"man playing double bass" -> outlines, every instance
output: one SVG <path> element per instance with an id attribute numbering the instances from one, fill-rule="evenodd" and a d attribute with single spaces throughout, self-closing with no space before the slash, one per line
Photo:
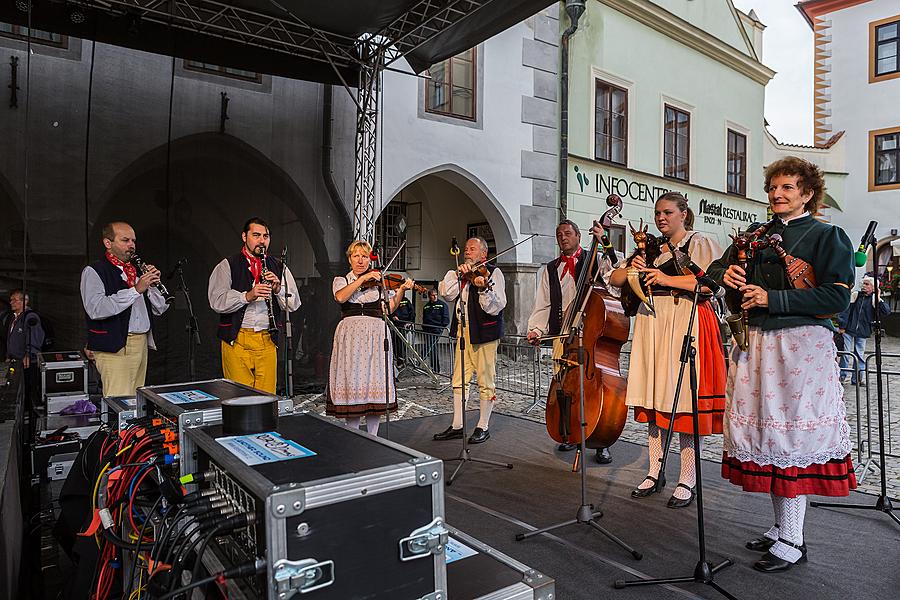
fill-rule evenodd
<path id="1" fill-rule="evenodd" d="M 537 347 L 545 336 L 560 336 L 564 316 L 569 309 L 577 293 L 576 285 L 580 274 L 588 258 L 588 251 L 580 247 L 581 235 L 578 226 L 570 220 L 562 220 L 556 228 L 556 240 L 562 254 L 542 266 L 539 272 L 533 312 L 529 318 L 527 338 L 528 342 Z M 609 275 L 615 266 L 604 253 L 598 253 L 597 267 L 600 271 L 600 278 L 613 295 L 619 296 L 618 288 L 610 287 L 608 283 Z M 601 464 L 609 464 L 612 459 L 608 448 L 603 447 L 596 450 L 595 460 Z M 562 354 L 563 344 L 561 339 L 555 338 L 553 342 L 553 359 L 559 358 Z M 603 233 L 602 227 L 596 220 L 590 232 L 599 240 Z M 570 451 L 576 448 L 576 443 L 561 443 L 557 449 L 561 451 Z M 554 362 L 554 372 L 559 368 Z"/>

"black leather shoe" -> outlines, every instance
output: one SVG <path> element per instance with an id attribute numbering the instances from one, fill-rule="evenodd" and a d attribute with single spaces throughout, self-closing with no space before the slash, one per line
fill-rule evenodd
<path id="1" fill-rule="evenodd" d="M 462 428 L 456 429 L 451 426 L 445 430 L 439 433 L 433 435 L 433 439 L 437 441 L 449 440 L 456 439 L 462 439 L 463 435 Z"/>
<path id="2" fill-rule="evenodd" d="M 562 452 L 566 452 L 574 450 L 578 445 L 574 443 L 561 443 L 557 446 L 557 450 Z"/>
<path id="3" fill-rule="evenodd" d="M 631 498 L 644 498 L 660 491 L 665 487 L 666 482 L 665 477 L 661 477 L 658 481 L 655 477 L 647 475 L 644 480 L 649 480 L 654 484 L 650 487 L 645 489 L 638 487 L 631 491 Z"/>
<path id="4" fill-rule="evenodd" d="M 673 494 L 667 502 L 667 507 L 675 509 L 689 506 L 693 501 L 695 497 L 695 489 L 682 483 L 677 483 L 676 488 L 680 487 L 688 490 L 690 494 L 688 498 L 684 499 L 678 498 Z"/>
<path id="5" fill-rule="evenodd" d="M 596 449 L 595 461 L 600 464 L 608 464 L 612 462 L 612 458 L 608 448 L 604 447 Z"/>
<path id="6" fill-rule="evenodd" d="M 782 559 L 772 554 L 768 551 L 763 555 L 761 559 L 754 563 L 753 568 L 758 571 L 765 572 L 775 572 L 786 571 L 796 564 L 807 561 L 807 548 L 805 544 L 799 546 L 781 539 L 779 541 L 793 547 L 798 548 L 801 552 L 800 558 L 794 563 Z"/>
<path id="7" fill-rule="evenodd" d="M 477 444 L 482 443 L 486 441 L 490 438 L 490 432 L 486 430 L 479 427 L 476 427 L 472 435 L 469 437 L 468 442 L 471 444 Z"/>
<path id="8" fill-rule="evenodd" d="M 747 541 L 745 546 L 748 550 L 763 552 L 768 551 L 776 541 L 766 536 L 760 536 L 760 537 Z"/>

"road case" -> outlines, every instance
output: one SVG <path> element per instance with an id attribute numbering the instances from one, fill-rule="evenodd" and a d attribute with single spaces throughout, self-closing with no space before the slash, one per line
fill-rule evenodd
<path id="1" fill-rule="evenodd" d="M 250 396 L 270 396 L 277 399 L 279 416 L 293 414 L 293 400 L 283 399 L 240 383 L 227 379 L 222 378 L 201 381 L 141 387 L 137 389 L 136 404 L 136 417 L 149 416 L 160 417 L 169 421 L 177 428 L 179 434 L 180 454 L 180 470 L 182 475 L 196 471 L 195 450 L 190 440 L 185 440 L 184 431 L 189 428 L 219 424 L 222 418 L 221 402 L 227 399 Z"/>
<path id="2" fill-rule="evenodd" d="M 65 351 L 63 352 L 46 352 L 38 354 L 38 359 L 41 376 L 41 399 L 57 396 L 88 394 L 88 361 L 81 351 Z"/>
<path id="3" fill-rule="evenodd" d="M 255 580 L 255 589 L 241 592 L 244 596 L 282 600 L 297 598 L 316 600 L 389 599 L 446 600 L 446 590 L 443 465 L 440 460 L 402 446 L 334 423 L 311 412 L 280 418 L 277 431 L 243 436 L 222 436 L 221 426 L 190 429 L 185 433 L 198 449 L 198 468 L 215 474 L 205 485 L 214 488 L 237 511 L 256 514 L 256 524 L 232 536 L 218 540 L 214 553 L 226 567 L 264 559 L 267 569 Z"/>
<path id="4" fill-rule="evenodd" d="M 555 600 L 554 580 L 542 573 L 525 565 L 451 526 L 447 526 L 450 537 L 446 549 L 446 556 L 449 600 Z"/>
<path id="5" fill-rule="evenodd" d="M 101 398 L 100 412 L 102 420 L 114 431 L 126 428 L 129 422 L 136 417 L 136 396 L 114 396 Z"/>
<path id="6" fill-rule="evenodd" d="M 39 436 L 44 437 L 62 429 L 62 433 L 70 435 L 76 433 L 81 440 L 87 440 L 94 432 L 98 430 L 102 423 L 99 414 L 72 415 L 63 415 L 51 414 L 41 417 L 38 422 Z"/>

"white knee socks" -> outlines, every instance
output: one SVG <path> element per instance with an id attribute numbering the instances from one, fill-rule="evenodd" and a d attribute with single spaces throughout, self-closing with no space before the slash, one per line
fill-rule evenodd
<path id="1" fill-rule="evenodd" d="M 798 546 L 803 545 L 803 529 L 807 502 L 805 495 L 800 495 L 794 498 L 773 497 L 773 504 L 777 504 L 776 513 L 779 526 L 779 538 Z M 799 560 L 802 554 L 800 549 L 777 541 L 768 552 L 786 561 L 793 562 Z"/>

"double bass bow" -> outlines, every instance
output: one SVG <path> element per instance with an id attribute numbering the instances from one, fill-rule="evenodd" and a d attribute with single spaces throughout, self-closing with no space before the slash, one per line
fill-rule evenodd
<path id="1" fill-rule="evenodd" d="M 620 372 L 619 363 L 621 348 L 628 338 L 630 323 L 618 299 L 614 298 L 599 279 L 599 272 L 596 268 L 600 243 L 595 238 L 576 283 L 576 295 L 566 313 L 561 327 L 562 353 L 555 361 L 559 367 L 552 380 L 546 404 L 546 424 L 549 435 L 559 443 L 581 443 L 581 425 L 578 407 L 583 386 L 584 398 L 585 448 L 607 447 L 616 441 L 624 428 L 627 415 L 625 400 L 626 381 Z M 612 193 L 607 199 L 609 208 L 599 220 L 605 230 L 610 226 L 612 219 L 622 210 L 622 200 Z M 605 252 L 615 264 L 615 255 L 605 234 L 602 241 Z M 584 363 L 583 379 L 579 366 Z"/>

